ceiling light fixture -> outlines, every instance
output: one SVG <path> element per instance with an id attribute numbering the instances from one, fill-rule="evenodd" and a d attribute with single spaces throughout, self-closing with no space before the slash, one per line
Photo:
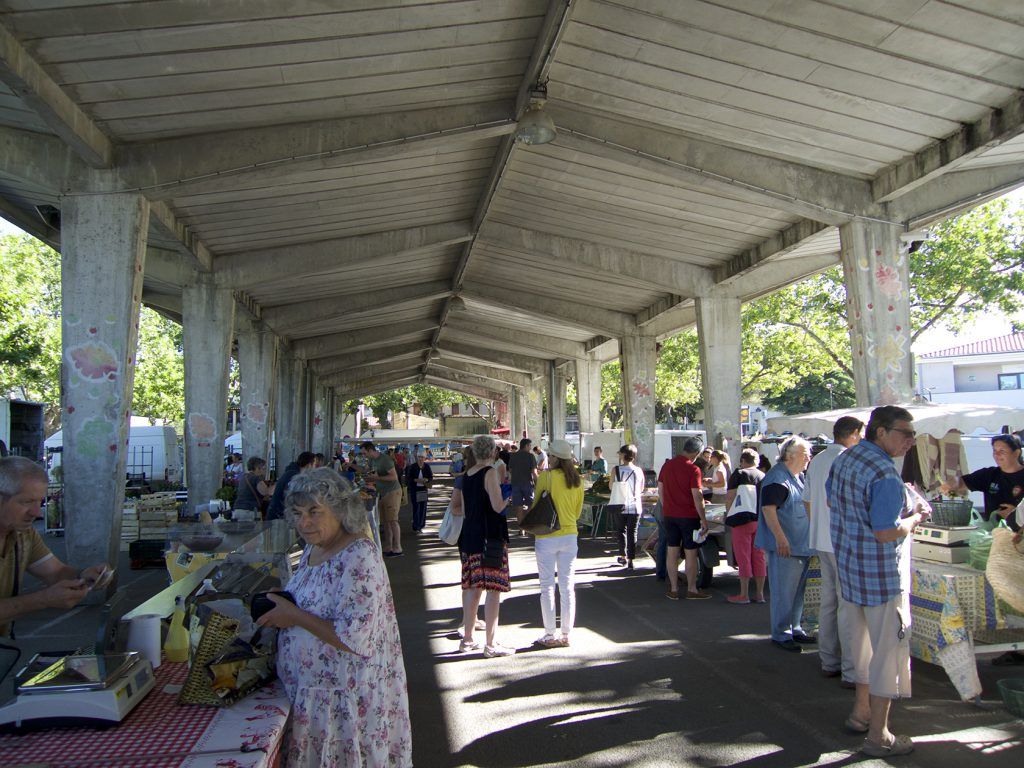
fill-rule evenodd
<path id="1" fill-rule="evenodd" d="M 554 140 L 557 134 L 556 128 L 552 118 L 543 110 L 547 97 L 546 86 L 538 85 L 530 93 L 529 105 L 519 120 L 513 137 L 517 143 L 532 145 L 546 144 Z"/>
<path id="2" fill-rule="evenodd" d="M 455 295 L 450 302 L 450 310 L 457 312 L 464 312 L 468 310 L 465 300 L 461 296 Z"/>

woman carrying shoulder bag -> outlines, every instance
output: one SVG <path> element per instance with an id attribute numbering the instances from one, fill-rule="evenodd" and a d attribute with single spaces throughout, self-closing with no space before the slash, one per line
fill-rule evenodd
<path id="1" fill-rule="evenodd" d="M 634 463 L 637 455 L 637 446 L 628 443 L 619 449 L 619 463 L 612 471 L 613 482 L 620 487 L 618 491 L 613 487 L 613 503 L 615 504 L 617 537 L 619 545 L 618 564 L 626 566 L 628 570 L 633 570 L 636 545 L 638 520 L 642 509 L 642 496 L 645 485 L 644 471 Z"/>
<path id="2" fill-rule="evenodd" d="M 540 474 L 536 482 L 534 506 L 547 490 L 558 514 L 559 528 L 554 533 L 536 536 L 535 549 L 540 587 L 540 599 L 545 633 L 536 643 L 545 647 L 565 647 L 569 645 L 569 635 L 574 625 L 575 613 L 574 577 L 577 552 L 577 522 L 581 513 L 583 501 L 583 483 L 575 464 L 571 446 L 565 440 L 554 440 L 548 450 L 550 469 Z M 561 637 L 556 634 L 555 593 L 556 573 L 561 605 Z M 521 513 L 520 522 L 526 513 Z"/>

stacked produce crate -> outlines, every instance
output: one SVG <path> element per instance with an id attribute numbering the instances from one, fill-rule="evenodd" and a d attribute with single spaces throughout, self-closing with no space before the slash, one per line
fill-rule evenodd
<path id="1" fill-rule="evenodd" d="M 136 502 L 136 507 L 138 519 L 138 539 L 155 539 L 164 540 L 168 534 L 168 530 L 178 522 L 178 517 L 176 496 L 174 492 L 165 492 L 142 495 Z"/>

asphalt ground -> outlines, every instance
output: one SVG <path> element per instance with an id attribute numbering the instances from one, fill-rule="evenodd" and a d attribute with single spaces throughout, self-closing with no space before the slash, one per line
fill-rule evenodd
<path id="1" fill-rule="evenodd" d="M 415 538 L 409 531 L 410 509 L 402 509 L 404 557 L 387 559 L 401 630 L 413 726 L 414 763 L 421 768 L 563 766 L 650 768 L 656 766 L 743 766 L 760 767 L 883 765 L 887 762 L 857 754 L 861 739 L 842 730 L 854 696 L 834 679 L 821 678 L 814 645 L 800 655 L 779 651 L 768 642 L 768 605 L 734 606 L 724 600 L 736 590 L 735 570 L 719 566 L 707 601 L 667 601 L 664 583 L 655 580 L 652 559 L 640 556 L 632 573 L 617 565 L 612 540 L 581 538 L 577 575 L 577 618 L 570 648 L 542 649 L 532 644 L 543 633 L 532 539 L 513 535 L 511 557 L 513 589 L 502 601 L 499 640 L 517 649 L 515 656 L 492 659 L 458 652 L 461 595 L 458 552 L 435 537 L 446 497 L 432 499 L 426 531 Z M 1004 710 L 995 685 L 999 677 L 1024 676 L 1024 668 L 995 668 L 985 658 L 978 664 L 985 692 L 980 706 L 962 702 L 940 667 L 913 660 L 913 698 L 893 705 L 893 730 L 912 736 L 918 746 L 912 755 L 891 759 L 887 764 L 925 768 L 1020 768 L 1024 763 L 1024 724 Z M 65 614 L 50 610 L 17 622 L 18 642 L 26 652 L 73 648 L 93 643 L 101 607 L 87 604 Z M 130 606 L 147 598 L 169 583 L 164 569 L 131 570 L 123 552 L 118 581 Z M 56 553 L 63 555 L 63 539 L 46 537 Z"/>

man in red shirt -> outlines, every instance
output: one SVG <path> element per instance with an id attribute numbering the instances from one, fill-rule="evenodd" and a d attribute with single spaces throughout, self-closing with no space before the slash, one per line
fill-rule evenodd
<path id="1" fill-rule="evenodd" d="M 675 457 L 664 464 L 658 477 L 658 488 L 663 518 L 663 527 L 667 537 L 667 569 L 670 586 L 667 598 L 678 601 L 678 570 L 681 547 L 685 552 L 685 567 L 688 590 L 686 599 L 709 599 L 711 595 L 697 590 L 698 560 L 698 551 L 708 530 L 702 491 L 701 470 L 692 462 L 702 449 L 702 442 L 697 437 L 690 437 L 684 442 L 682 455 Z"/>

